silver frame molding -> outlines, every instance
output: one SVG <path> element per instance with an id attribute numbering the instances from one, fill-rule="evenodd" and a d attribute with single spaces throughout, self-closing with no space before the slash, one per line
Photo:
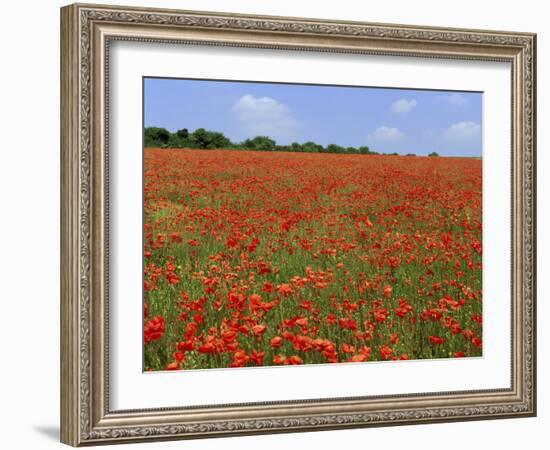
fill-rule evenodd
<path id="1" fill-rule="evenodd" d="M 536 156 L 536 34 L 528 33 L 442 28 L 219 13 L 75 4 L 61 8 L 61 441 L 74 446 L 142 441 L 288 432 L 514 417 L 536 416 L 536 291 Z M 108 257 L 108 82 L 109 44 L 114 40 L 127 40 L 294 50 L 460 59 L 506 61 L 512 66 L 512 185 L 512 268 L 512 324 L 511 387 L 506 389 L 345 398 L 147 410 L 113 411 L 109 409 L 108 386 Z"/>

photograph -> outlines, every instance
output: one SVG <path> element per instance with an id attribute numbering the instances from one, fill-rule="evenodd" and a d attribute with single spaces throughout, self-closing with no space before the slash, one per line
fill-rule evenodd
<path id="1" fill-rule="evenodd" d="M 429 359 L 483 357 L 482 232 L 483 92 L 464 91 L 174 78 L 144 76 L 143 85 L 143 371 L 153 371 L 382 362 Z"/>

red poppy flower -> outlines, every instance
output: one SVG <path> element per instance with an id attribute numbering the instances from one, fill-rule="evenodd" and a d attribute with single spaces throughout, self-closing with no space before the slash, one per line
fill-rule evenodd
<path id="1" fill-rule="evenodd" d="M 286 296 L 291 294 L 294 292 L 292 288 L 289 284 L 283 284 L 279 286 L 277 290 L 278 293 Z"/>
<path id="2" fill-rule="evenodd" d="M 265 356 L 266 352 L 265 351 L 261 351 L 253 350 L 251 354 L 249 356 L 249 360 L 254 362 L 256 365 L 261 366 L 263 365 L 263 360 Z"/>
<path id="3" fill-rule="evenodd" d="M 382 323 L 386 321 L 388 314 L 388 310 L 385 308 L 381 308 L 383 309 L 376 309 L 374 312 L 374 319 L 378 322 Z"/>
<path id="4" fill-rule="evenodd" d="M 278 354 L 280 355 L 275 355 L 273 358 L 273 363 L 277 365 L 282 365 L 286 364 L 287 360 L 286 356 L 282 355 Z"/>
<path id="5" fill-rule="evenodd" d="M 390 359 L 393 353 L 393 349 L 387 345 L 382 345 L 379 349 L 382 359 L 386 360 Z"/>
<path id="6" fill-rule="evenodd" d="M 179 342 L 178 341 L 177 347 L 178 351 L 190 351 L 194 350 L 195 346 L 195 344 L 193 340 L 185 340 L 187 341 Z"/>
<path id="7" fill-rule="evenodd" d="M 288 357 L 286 363 L 290 365 L 298 365 L 303 364 L 303 359 L 296 355 L 291 355 L 293 356 Z"/>
<path id="8" fill-rule="evenodd" d="M 345 343 L 343 344 L 342 345 L 342 352 L 346 353 L 350 353 L 351 354 L 355 353 L 355 347 L 349 344 Z"/>
<path id="9" fill-rule="evenodd" d="M 264 283 L 262 289 L 264 292 L 269 293 L 273 292 L 274 288 L 272 283 L 266 282 L 268 283 Z"/>
<path id="10" fill-rule="evenodd" d="M 165 320 L 163 316 L 155 316 L 145 324 L 144 329 L 144 342 L 148 343 L 152 341 L 158 340 L 164 335 L 165 329 Z"/>
<path id="11" fill-rule="evenodd" d="M 258 324 L 259 325 L 254 325 L 252 328 L 253 334 L 258 338 L 262 336 L 265 332 L 267 329 L 268 328 L 264 325 Z"/>
<path id="12" fill-rule="evenodd" d="M 482 347 L 482 339 L 476 336 L 472 338 L 472 344 L 477 347 L 480 348 Z"/>
<path id="13" fill-rule="evenodd" d="M 440 345 L 444 344 L 445 340 L 445 338 L 431 335 L 429 338 L 430 343 L 434 345 Z"/>
<path id="14" fill-rule="evenodd" d="M 248 356 L 244 350 L 240 350 L 236 352 L 235 351 L 233 362 L 231 363 L 231 367 L 244 367 L 250 358 Z"/>

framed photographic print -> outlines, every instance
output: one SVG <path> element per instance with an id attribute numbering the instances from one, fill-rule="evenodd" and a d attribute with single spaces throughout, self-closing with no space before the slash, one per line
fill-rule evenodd
<path id="1" fill-rule="evenodd" d="M 535 268 L 536 35 L 528 33 L 458 29 L 77 4 L 61 8 L 62 319 L 61 440 L 73 446 L 84 445 L 512 417 L 536 415 Z"/>

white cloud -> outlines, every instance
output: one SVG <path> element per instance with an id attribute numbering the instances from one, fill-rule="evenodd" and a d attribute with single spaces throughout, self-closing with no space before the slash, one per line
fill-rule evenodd
<path id="1" fill-rule="evenodd" d="M 444 94 L 436 96 L 436 100 L 441 103 L 444 103 L 455 107 L 459 107 L 464 105 L 467 103 L 467 99 L 465 95 L 458 93 L 451 93 L 449 94 Z"/>
<path id="2" fill-rule="evenodd" d="M 398 141 L 404 137 L 404 133 L 396 128 L 389 127 L 385 126 L 381 126 L 367 136 L 367 139 L 372 142 L 393 142 Z"/>
<path id="3" fill-rule="evenodd" d="M 393 102 L 391 106 L 391 110 L 396 113 L 407 113 L 414 109 L 417 104 L 416 100 L 414 99 L 409 100 L 404 98 L 403 98 Z"/>
<path id="4" fill-rule="evenodd" d="M 241 97 L 235 104 L 232 109 L 238 119 L 243 125 L 247 134 L 251 137 L 261 135 L 265 135 L 274 138 L 291 138 L 300 126 L 300 124 L 292 115 L 289 109 L 285 105 L 270 97 L 255 97 L 252 95 L 248 94 Z"/>
<path id="5" fill-rule="evenodd" d="M 481 132 L 481 127 L 478 123 L 470 121 L 465 121 L 453 124 L 443 132 L 443 136 L 444 140 L 449 141 L 467 141 L 479 136 Z"/>

